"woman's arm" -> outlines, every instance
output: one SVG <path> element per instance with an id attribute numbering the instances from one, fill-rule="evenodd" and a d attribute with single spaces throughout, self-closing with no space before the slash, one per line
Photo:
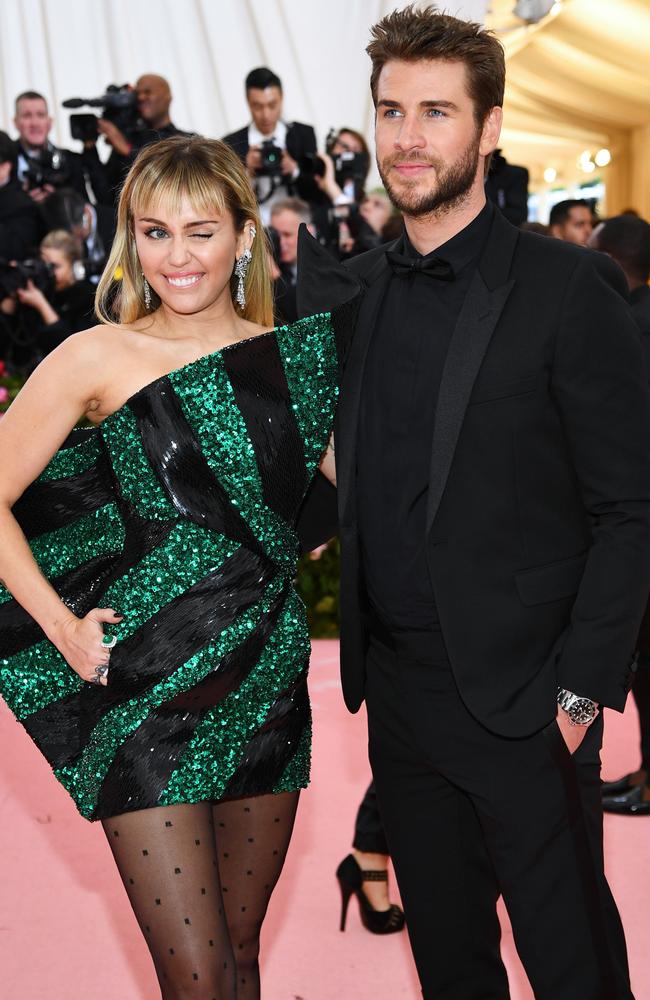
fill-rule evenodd
<path id="1" fill-rule="evenodd" d="M 334 433 L 331 434 L 327 447 L 319 464 L 320 470 L 332 485 L 336 486 L 335 444 L 334 441 Z"/>
<path id="2" fill-rule="evenodd" d="M 68 339 L 37 368 L 0 422 L 0 578 L 11 594 L 42 628 L 45 634 L 57 647 L 72 668 L 86 681 L 95 679 L 95 667 L 107 661 L 107 653 L 102 648 L 102 621 L 115 623 L 118 616 L 110 609 L 94 609 L 83 619 L 78 619 L 66 606 L 40 571 L 24 535 L 10 509 L 24 491 L 40 474 L 79 419 L 102 395 L 101 378 L 106 366 L 102 365 L 101 332 L 87 331 Z"/>

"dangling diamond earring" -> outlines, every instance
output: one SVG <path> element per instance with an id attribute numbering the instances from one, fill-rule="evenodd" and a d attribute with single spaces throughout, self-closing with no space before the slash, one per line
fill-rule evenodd
<path id="1" fill-rule="evenodd" d="M 142 277 L 143 277 L 144 299 L 146 310 L 150 310 L 151 306 L 151 294 L 150 287 L 146 278 L 143 272 Z"/>
<path id="2" fill-rule="evenodd" d="M 247 248 L 236 261 L 234 271 L 235 275 L 238 279 L 238 283 L 236 295 L 236 300 L 239 307 L 243 310 L 246 304 L 245 289 L 245 281 L 249 265 L 252 259 L 252 252 Z"/>

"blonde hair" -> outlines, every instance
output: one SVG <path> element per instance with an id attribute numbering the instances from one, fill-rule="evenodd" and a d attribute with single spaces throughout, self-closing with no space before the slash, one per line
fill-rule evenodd
<path id="1" fill-rule="evenodd" d="M 240 312 L 244 319 L 270 327 L 273 322 L 272 288 L 267 263 L 267 241 L 260 219 L 256 199 L 243 164 L 231 148 L 221 141 L 201 138 L 176 136 L 149 145 L 141 151 L 127 175 L 119 198 L 116 233 L 111 252 L 98 286 L 95 302 L 96 314 L 102 322 L 129 324 L 147 315 L 141 266 L 138 258 L 133 227 L 134 216 L 159 201 L 169 203 L 172 212 L 180 210 L 181 199 L 187 196 L 194 210 L 231 214 L 236 233 L 240 233 L 248 219 L 253 222 L 258 232 L 251 249 L 252 256 L 246 279 L 246 305 Z M 237 281 L 233 273 L 230 283 L 231 296 L 235 300 Z M 154 310 L 161 301 L 151 288 L 151 305 Z"/>
<path id="2" fill-rule="evenodd" d="M 70 264 L 82 258 L 81 249 L 78 239 L 66 230 L 58 229 L 49 232 L 42 240 L 40 244 L 40 250 L 49 249 L 59 250 L 63 253 Z"/>

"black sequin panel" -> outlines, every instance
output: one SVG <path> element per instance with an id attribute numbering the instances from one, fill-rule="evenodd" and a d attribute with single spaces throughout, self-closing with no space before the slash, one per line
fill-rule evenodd
<path id="1" fill-rule="evenodd" d="M 192 429 L 184 416 L 181 404 L 169 380 L 165 378 L 147 387 L 131 399 L 129 405 L 135 416 L 148 460 L 171 501 L 182 515 L 200 526 L 218 532 L 258 553 L 262 552 L 260 544 L 247 524 L 234 507 L 226 491 L 211 470 Z"/>
<path id="2" fill-rule="evenodd" d="M 234 392 L 237 405 L 243 417 L 255 454 L 266 504 L 289 523 L 293 522 L 307 484 L 307 474 L 303 444 L 296 420 L 276 337 L 257 337 L 255 342 L 247 344 L 245 350 L 234 347 L 223 353 L 223 362 Z"/>
<path id="3" fill-rule="evenodd" d="M 90 514 L 111 502 L 114 498 L 108 461 L 104 459 L 80 474 L 53 482 L 36 482 L 29 486 L 13 507 L 12 511 L 27 538 L 30 539 L 65 526 L 85 515 Z"/>

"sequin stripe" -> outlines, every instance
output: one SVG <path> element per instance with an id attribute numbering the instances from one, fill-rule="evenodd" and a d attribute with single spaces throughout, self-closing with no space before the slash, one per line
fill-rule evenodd
<path id="1" fill-rule="evenodd" d="M 26 537 L 30 539 L 56 530 L 114 501 L 114 491 L 111 483 L 107 458 L 103 456 L 94 465 L 83 471 L 65 479 L 33 483 L 13 506 L 12 512 Z"/>
<path id="2" fill-rule="evenodd" d="M 154 472 L 145 453 L 134 414 L 125 406 L 113 414 L 101 424 L 100 430 L 111 462 L 121 497 L 128 501 L 142 514 L 150 519 L 168 519 L 178 517 L 178 511 L 163 489 Z"/>
<path id="3" fill-rule="evenodd" d="M 238 541 L 252 551 L 261 553 L 260 544 L 248 525 L 233 505 L 228 494 L 208 463 L 190 423 L 186 420 L 181 403 L 170 380 L 161 378 L 152 391 L 143 391 L 132 399 L 129 405 L 135 415 L 144 450 L 167 495 L 182 516 L 204 527 Z"/>
<path id="4" fill-rule="evenodd" d="M 62 656 L 49 640 L 44 640 L 13 656 L 0 660 L 0 692 L 4 700 L 13 713 L 20 721 L 55 701 L 63 699 L 80 690 L 83 684 L 80 678 L 69 666 Z"/>
<path id="5" fill-rule="evenodd" d="M 266 504 L 289 523 L 295 519 L 301 497 L 307 485 L 307 474 L 303 452 L 303 443 L 299 432 L 276 337 L 263 337 L 251 343 L 245 351 L 234 347 L 224 354 L 224 366 L 233 389 L 237 406 L 243 417 L 254 450 Z"/>
<path id="6" fill-rule="evenodd" d="M 71 433 L 60 449 L 53 457 L 36 481 L 42 483 L 52 480 L 63 479 L 83 473 L 87 469 L 96 464 L 101 457 L 103 452 L 101 439 L 98 428 L 76 428 Z"/>
<path id="7" fill-rule="evenodd" d="M 242 643 L 214 664 L 208 675 L 195 686 L 156 707 L 142 725 L 127 738 L 117 752 L 103 782 L 93 819 L 157 805 L 160 796 L 203 715 L 212 707 L 241 685 L 257 661 L 270 634 L 276 625 L 290 586 L 288 580 L 268 612 L 261 615 L 256 628 Z"/>
<path id="8" fill-rule="evenodd" d="M 250 741 L 263 724 L 273 703 L 294 681 L 304 668 L 310 654 L 310 642 L 302 605 L 295 591 L 291 590 L 279 621 L 254 668 L 240 688 L 213 709 L 209 710 L 197 727 L 184 755 L 159 800 L 159 805 L 221 798 L 228 781 L 239 765 Z M 302 785 L 306 784 L 309 776 L 309 759 L 307 754 Z"/>
<path id="9" fill-rule="evenodd" d="M 298 749 L 303 731 L 310 725 L 310 712 L 307 688 L 307 664 L 301 674 L 272 704 L 263 723 L 248 743 L 243 758 L 224 789 L 223 798 L 230 798 L 257 795 L 269 790 L 279 781 L 288 764 Z"/>
<path id="10" fill-rule="evenodd" d="M 260 615 L 267 611 L 286 582 L 278 575 L 268 586 L 260 603 L 249 609 L 221 633 L 219 637 L 183 664 L 172 674 L 140 696 L 117 705 L 97 724 L 87 745 L 80 756 L 70 764 L 55 770 L 55 775 L 74 798 L 80 812 L 88 818 L 92 817 L 103 780 L 118 749 L 131 732 L 137 729 L 155 707 L 200 682 L 218 660 L 241 643 L 254 627 Z M 222 702 L 227 712 L 240 694 L 235 692 Z"/>
<path id="11" fill-rule="evenodd" d="M 311 760 L 311 739 L 312 731 L 311 710 L 308 724 L 304 727 L 294 754 L 288 761 L 284 770 L 271 790 L 273 794 L 297 790 L 308 786 Z"/>
<path id="12" fill-rule="evenodd" d="M 332 427 L 338 394 L 338 361 L 335 337 L 329 313 L 322 313 L 302 320 L 278 331 L 278 341 L 288 385 L 304 447 L 304 455 L 308 470 L 312 473 L 324 450 Z"/>
<path id="13" fill-rule="evenodd" d="M 240 548 L 220 569 L 212 573 L 163 607 L 157 615 L 129 637 L 120 641 L 112 652 L 108 687 L 100 697 L 85 694 L 83 690 L 65 701 L 51 704 L 22 720 L 26 730 L 53 767 L 60 767 L 71 761 L 78 753 L 77 740 L 60 746 L 58 756 L 52 740 L 73 720 L 79 717 L 85 734 L 82 744 L 92 738 L 92 732 L 104 715 L 125 699 L 136 697 L 171 674 L 228 626 L 239 615 L 259 600 L 273 573 L 251 553 Z"/>
<path id="14" fill-rule="evenodd" d="M 116 505 L 112 503 L 63 527 L 40 536 L 32 541 L 30 545 L 34 557 L 42 572 L 48 579 L 57 577 L 101 554 L 108 554 L 122 549 L 125 536 L 123 521 Z M 0 587 L 0 604 L 12 600 L 11 595 L 4 587 Z"/>

